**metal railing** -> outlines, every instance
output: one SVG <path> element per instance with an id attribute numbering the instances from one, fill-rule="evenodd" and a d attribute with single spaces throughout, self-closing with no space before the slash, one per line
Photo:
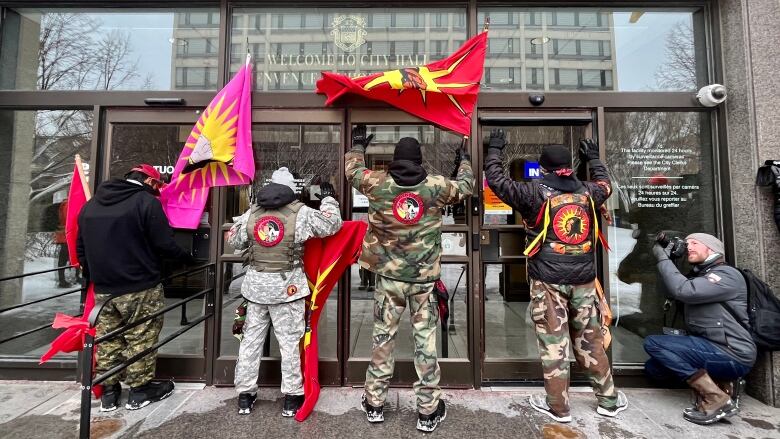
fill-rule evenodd
<path id="1" fill-rule="evenodd" d="M 81 400 L 79 430 L 79 437 L 85 439 L 90 437 L 90 422 L 91 418 L 92 390 L 94 386 L 102 383 L 107 379 L 121 372 L 132 364 L 170 342 L 206 320 L 214 317 L 213 306 L 206 306 L 204 314 L 145 350 L 127 359 L 118 365 L 98 376 L 93 377 L 94 370 L 93 361 L 95 348 L 98 344 L 115 338 L 135 327 L 158 317 L 176 308 L 194 300 L 205 297 L 207 304 L 213 304 L 216 299 L 214 279 L 216 264 L 212 263 L 166 277 L 161 282 L 207 270 L 208 287 L 188 297 L 167 306 L 150 315 L 97 337 L 86 333 L 83 348 L 80 354 L 81 382 Z M 89 323 L 90 329 L 96 327 L 101 311 L 112 298 L 108 300 L 96 303 L 89 316 Z"/>
<path id="2" fill-rule="evenodd" d="M 86 288 L 83 284 L 81 287 L 59 293 L 46 297 L 5 307 L 0 309 L 0 314 L 10 311 L 45 302 L 79 292 L 83 294 L 86 292 Z M 34 276 L 77 267 L 71 265 L 67 265 L 50 269 L 31 272 L 0 278 L 0 282 L 26 278 Z M 0 339 L 0 345 L 17 339 L 46 329 L 51 327 L 51 322 L 25 331 L 17 333 L 5 338 Z"/>

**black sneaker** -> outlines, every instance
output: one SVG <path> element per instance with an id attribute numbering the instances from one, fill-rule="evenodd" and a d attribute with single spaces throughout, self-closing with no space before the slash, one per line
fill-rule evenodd
<path id="1" fill-rule="evenodd" d="M 291 417 L 295 415 L 298 410 L 302 405 L 304 400 L 304 395 L 285 395 L 284 406 L 282 412 L 282 417 Z"/>
<path id="2" fill-rule="evenodd" d="M 442 422 L 446 419 L 446 407 L 444 401 L 440 400 L 438 405 L 436 411 L 428 415 L 418 414 L 417 429 L 424 432 L 433 432 L 438 426 Z"/>
<path id="3" fill-rule="evenodd" d="M 131 388 L 129 394 L 128 401 L 125 407 L 129 410 L 136 410 L 145 407 L 151 403 L 159 401 L 166 398 L 171 395 L 174 389 L 174 383 L 171 381 L 162 381 L 160 382 L 150 382 L 142 386 Z"/>
<path id="4" fill-rule="evenodd" d="M 376 407 L 369 404 L 365 395 L 363 393 L 361 403 L 361 407 L 366 415 L 368 422 L 373 423 L 380 423 L 384 421 L 383 410 L 383 406 Z"/>
<path id="5" fill-rule="evenodd" d="M 121 395 L 121 386 L 118 382 L 114 384 L 109 386 L 104 386 L 104 390 L 101 396 L 101 403 L 100 412 L 109 412 L 118 409 L 120 399 Z"/>
<path id="6" fill-rule="evenodd" d="M 256 393 L 249 393 L 245 392 L 239 394 L 238 403 L 239 408 L 238 413 L 240 415 L 247 415 L 251 413 L 254 404 L 257 396 Z"/>

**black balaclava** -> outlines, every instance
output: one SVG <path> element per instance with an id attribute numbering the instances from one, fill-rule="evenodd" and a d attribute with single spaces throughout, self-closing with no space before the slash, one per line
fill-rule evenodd
<path id="1" fill-rule="evenodd" d="M 427 178 L 427 173 L 422 166 L 422 156 L 420 144 L 416 139 L 409 137 L 404 137 L 398 141 L 395 147 L 393 159 L 389 166 L 388 172 L 395 182 L 401 186 L 413 186 L 418 184 Z"/>
<path id="2" fill-rule="evenodd" d="M 396 146 L 394 151 L 393 160 L 406 160 L 421 165 L 422 161 L 421 147 L 417 139 L 410 137 L 405 137 L 400 139 Z"/>

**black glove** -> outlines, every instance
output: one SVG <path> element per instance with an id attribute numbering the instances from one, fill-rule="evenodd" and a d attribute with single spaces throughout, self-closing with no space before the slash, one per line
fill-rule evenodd
<path id="1" fill-rule="evenodd" d="M 487 144 L 487 148 L 497 149 L 498 151 L 502 151 L 507 143 L 505 138 L 506 134 L 503 129 L 492 129 Z"/>
<path id="2" fill-rule="evenodd" d="M 352 144 L 353 149 L 362 149 L 364 152 L 374 138 L 373 134 L 367 137 L 367 130 L 366 125 L 361 124 L 354 127 L 352 131 Z"/>
<path id="3" fill-rule="evenodd" d="M 668 259 L 671 253 L 671 249 L 667 249 L 656 242 L 653 246 L 652 251 L 657 260 L 660 261 Z M 671 246 L 666 246 L 669 247 Z"/>
<path id="4" fill-rule="evenodd" d="M 598 146 L 593 139 L 588 138 L 580 140 L 580 145 L 579 152 L 581 157 L 583 161 L 588 161 L 592 160 L 599 159 L 599 153 Z"/>
<path id="5" fill-rule="evenodd" d="M 459 147 L 458 147 L 456 151 L 456 155 L 455 164 L 457 168 L 462 160 L 471 161 L 471 156 L 467 145 L 468 137 L 464 136 Z"/>
<path id="6" fill-rule="evenodd" d="M 320 193 L 314 195 L 321 200 L 327 197 L 335 197 L 335 188 L 329 182 L 325 182 L 320 185 Z"/>

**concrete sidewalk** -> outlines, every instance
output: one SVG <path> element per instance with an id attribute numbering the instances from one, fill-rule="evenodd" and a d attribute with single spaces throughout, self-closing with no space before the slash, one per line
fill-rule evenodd
<path id="1" fill-rule="evenodd" d="M 108 414 L 100 414 L 97 400 L 93 403 L 92 422 L 92 438 L 228 438 L 251 437 L 284 438 L 391 438 L 424 437 L 415 429 L 416 415 L 413 393 L 407 389 L 391 389 L 385 411 L 386 422 L 378 425 L 369 425 L 359 407 L 361 390 L 349 388 L 324 388 L 312 417 L 302 423 L 280 416 L 282 396 L 277 389 L 263 388 L 251 416 L 238 416 L 234 389 L 181 383 L 174 394 L 166 400 L 136 411 L 121 409 Z M 688 392 L 679 390 L 625 389 L 630 407 L 615 420 L 595 415 L 596 402 L 589 389 L 573 389 L 571 397 L 574 421 L 567 425 L 553 423 L 546 417 L 530 409 L 527 403 L 528 395 L 542 389 L 530 388 L 488 388 L 479 390 L 446 390 L 445 395 L 448 406 L 448 418 L 430 437 L 484 438 L 488 437 L 564 439 L 595 438 L 656 438 L 715 439 L 780 438 L 780 409 L 769 407 L 749 397 L 743 399 L 741 415 L 708 427 L 697 426 L 682 419 L 680 410 L 689 404 Z M 0 438 L 76 438 L 79 412 L 78 384 L 57 382 L 20 382 L 0 381 Z"/>

